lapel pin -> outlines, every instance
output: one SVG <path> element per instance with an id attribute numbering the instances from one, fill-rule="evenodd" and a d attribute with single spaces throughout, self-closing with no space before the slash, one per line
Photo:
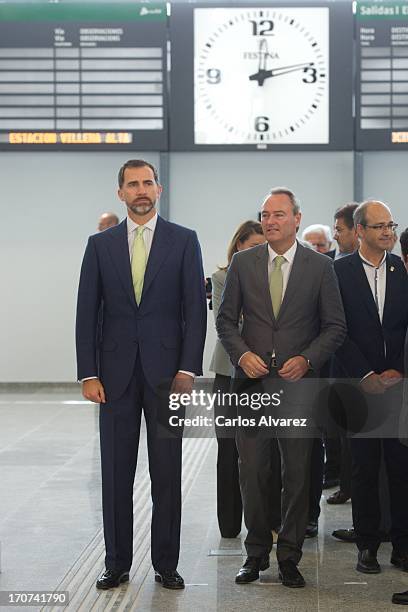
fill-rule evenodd
<path id="1" fill-rule="evenodd" d="M 392 272 L 395 270 L 394 266 L 391 266 L 390 269 L 391 273 Z"/>

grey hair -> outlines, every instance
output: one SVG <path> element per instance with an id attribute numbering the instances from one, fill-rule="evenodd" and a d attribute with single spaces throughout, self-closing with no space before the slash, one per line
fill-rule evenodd
<path id="1" fill-rule="evenodd" d="M 285 187 L 274 187 L 269 191 L 268 197 L 272 195 L 286 195 L 289 199 L 292 205 L 293 209 L 294 216 L 300 212 L 300 202 L 296 196 L 293 191 Z"/>
<path id="2" fill-rule="evenodd" d="M 332 243 L 332 235 L 330 227 L 328 225 L 318 224 L 312 224 L 305 228 L 302 233 L 302 240 L 305 240 L 305 236 L 310 233 L 315 232 L 323 232 L 325 236 L 328 243 Z"/>

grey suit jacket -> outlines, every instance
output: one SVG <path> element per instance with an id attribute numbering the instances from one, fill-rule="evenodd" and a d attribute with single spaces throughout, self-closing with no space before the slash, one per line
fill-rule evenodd
<path id="1" fill-rule="evenodd" d="M 309 360 L 313 369 L 316 373 L 342 343 L 346 334 L 346 326 L 343 308 L 332 260 L 326 256 L 298 244 L 287 286 L 277 319 L 274 317 L 269 289 L 268 272 L 268 244 L 234 254 L 228 273 L 217 320 L 217 331 L 222 343 L 235 366 L 245 351 L 252 351 L 268 363 L 274 350 L 279 368 L 287 359 L 301 354 Z M 243 327 L 240 335 L 238 326 L 241 310 L 243 314 Z M 242 375 L 240 368 L 236 375 Z"/>
<path id="2" fill-rule="evenodd" d="M 226 376 L 231 376 L 233 372 L 233 367 L 230 359 L 219 338 L 217 337 L 215 346 L 209 368 L 210 371 Z M 212 296 L 213 314 L 216 322 L 217 317 L 227 274 L 227 271 L 219 269 L 212 274 Z"/>

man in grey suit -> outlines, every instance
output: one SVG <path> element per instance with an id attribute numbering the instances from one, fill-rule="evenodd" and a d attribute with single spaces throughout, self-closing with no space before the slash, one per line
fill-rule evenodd
<path id="1" fill-rule="evenodd" d="M 285 385 L 290 396 L 296 397 L 296 385 L 287 384 L 307 379 L 317 379 L 320 368 L 342 343 L 346 333 L 345 319 L 332 260 L 303 246 L 296 241 L 296 232 L 301 220 L 300 206 L 293 192 L 285 188 L 273 188 L 262 204 L 261 220 L 267 243 L 235 255 L 230 266 L 217 321 L 218 334 L 235 367 L 236 389 L 250 388 L 251 383 L 266 389 L 280 381 L 278 388 Z M 247 583 L 259 578 L 259 571 L 269 568 L 269 554 L 272 547 L 272 536 L 268 518 L 269 458 L 271 436 L 277 435 L 282 464 L 282 525 L 278 536 L 277 553 L 280 580 L 287 587 L 303 587 L 305 582 L 297 567 L 301 557 L 308 516 L 308 497 L 311 447 L 313 441 L 311 437 L 284 437 L 268 428 L 252 430 L 241 427 L 237 429 L 237 444 L 239 455 L 240 483 L 243 499 L 245 521 L 248 533 L 245 543 L 248 557 L 236 578 L 236 583 Z M 241 311 L 243 315 L 242 333 L 238 332 Z M 288 408 L 286 416 L 290 418 L 294 414 Z M 289 407 L 284 399 L 281 408 Z"/>

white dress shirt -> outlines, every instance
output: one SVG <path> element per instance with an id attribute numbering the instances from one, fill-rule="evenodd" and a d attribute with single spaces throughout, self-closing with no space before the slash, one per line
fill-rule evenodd
<path id="1" fill-rule="evenodd" d="M 364 270 L 366 274 L 367 278 L 377 309 L 381 323 L 382 323 L 385 299 L 386 287 L 386 251 L 380 263 L 377 267 L 363 257 L 363 256 L 359 250 L 359 255 L 362 261 Z"/>
<path id="2" fill-rule="evenodd" d="M 150 253 L 150 252 L 158 217 L 157 212 L 148 222 L 144 224 L 145 229 L 143 233 L 143 238 L 145 246 L 146 252 L 146 262 L 148 258 Z M 128 215 L 127 220 L 128 239 L 129 253 L 130 261 L 132 258 L 133 247 L 136 231 L 139 226 Z"/>

